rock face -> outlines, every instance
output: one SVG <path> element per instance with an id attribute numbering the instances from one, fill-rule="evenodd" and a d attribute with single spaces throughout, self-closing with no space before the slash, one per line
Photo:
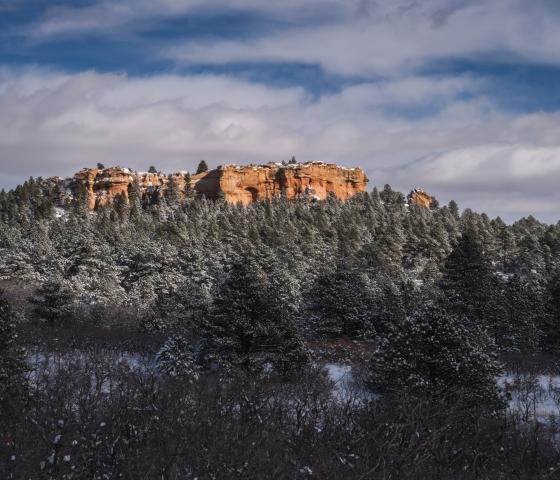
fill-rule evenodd
<path id="1" fill-rule="evenodd" d="M 211 198 L 223 197 L 227 201 L 231 203 L 241 203 L 245 205 L 255 201 L 264 200 L 283 195 L 288 199 L 292 199 L 305 196 L 323 200 L 331 193 L 341 200 L 346 200 L 357 193 L 365 191 L 368 180 L 364 172 L 357 168 L 348 169 L 332 164 L 325 164 L 321 162 L 310 162 L 303 164 L 284 165 L 272 164 L 253 166 L 244 166 L 226 165 L 201 175 L 193 176 L 193 187 L 199 194 Z"/>
<path id="2" fill-rule="evenodd" d="M 181 192 L 185 192 L 185 184 L 186 172 L 174 173 L 170 177 L 161 173 L 135 172 L 125 168 L 117 167 L 112 167 L 105 169 L 83 169 L 76 173 L 73 178 L 66 181 L 66 186 L 75 196 L 81 189 L 86 195 L 88 207 L 93 210 L 98 207 L 112 203 L 115 198 L 121 195 L 128 200 L 129 190 L 136 183 L 142 196 L 147 197 L 165 193 L 171 178 L 175 180 Z"/>
<path id="3" fill-rule="evenodd" d="M 407 198 L 409 205 L 417 205 L 426 208 L 430 208 L 434 199 L 424 191 L 420 189 L 416 188 L 410 192 Z"/>
<path id="4" fill-rule="evenodd" d="M 126 168 L 116 167 L 104 169 L 83 169 L 65 181 L 64 188 L 75 195 L 81 192 L 86 195 L 88 205 L 90 209 L 109 204 L 120 194 L 127 200 L 130 188 L 134 185 L 145 199 L 157 195 L 164 195 L 173 180 L 176 184 L 180 193 L 184 197 L 189 187 L 195 195 L 212 199 L 223 198 L 226 202 L 247 204 L 260 200 L 264 200 L 283 195 L 289 199 L 301 197 L 324 199 L 331 193 L 341 200 L 346 200 L 356 193 L 365 191 L 368 180 L 364 172 L 358 168 L 347 168 L 320 162 L 310 162 L 303 164 L 272 164 L 249 166 L 224 165 L 204 173 L 192 176 L 187 186 L 187 172 L 180 172 L 171 174 L 134 172 Z"/>

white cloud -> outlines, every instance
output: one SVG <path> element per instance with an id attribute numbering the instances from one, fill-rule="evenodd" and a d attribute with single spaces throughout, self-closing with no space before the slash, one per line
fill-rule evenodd
<path id="1" fill-rule="evenodd" d="M 81 167 L 100 162 L 143 169 L 152 163 L 163 169 L 193 169 L 202 157 L 212 164 L 278 161 L 295 155 L 301 161 L 316 159 L 366 168 L 374 186 L 388 183 L 405 191 L 417 185 L 428 189 L 444 202 L 452 198 L 459 200 L 462 206 L 508 216 L 533 214 L 556 221 L 556 185 L 560 172 L 560 114 L 512 115 L 496 110 L 487 99 L 478 95 L 480 82 L 473 77 L 438 78 L 431 82 L 414 77 L 350 87 L 312 103 L 299 88 L 277 89 L 220 76 L 182 76 L 162 75 L 139 79 L 121 75 L 90 72 L 72 75 L 37 69 L 0 70 L 0 187 L 13 187 L 15 180 L 34 175 L 69 175 Z M 423 104 L 440 104 L 441 110 L 426 118 L 408 118 L 391 111 L 396 105 L 414 106 Z"/>
<path id="2" fill-rule="evenodd" d="M 456 0 L 393 0 L 389 3 L 370 0 L 285 0 L 281 2 L 268 2 L 260 0 L 99 0 L 88 6 L 59 5 L 49 8 L 39 20 L 27 28 L 27 34 L 37 40 L 58 35 L 81 35 L 89 31 L 129 38 L 131 31 L 141 33 L 146 27 L 163 19 L 200 13 L 212 14 L 235 11 L 261 14 L 270 19 L 284 20 L 283 27 L 258 36 L 242 39 L 213 37 L 197 37 L 165 47 L 157 53 L 180 64 L 221 64 L 233 62 L 301 62 L 320 65 L 327 71 L 345 75 L 395 75 L 401 72 L 411 72 L 427 63 L 449 58 L 490 57 L 500 62 L 518 58 L 528 62 L 560 64 L 560 51 L 557 47 L 560 41 L 560 9 L 548 0 L 535 0 L 529 9 L 524 0 L 474 0 L 467 2 Z"/>
<path id="3" fill-rule="evenodd" d="M 461 5 L 451 0 L 430 0 L 423 2 L 397 0 L 393 2 L 372 3 L 367 15 L 357 16 L 355 2 L 335 22 L 297 27 L 287 31 L 275 32 L 255 40 L 190 40 L 182 45 L 167 48 L 164 54 L 182 63 L 269 62 L 301 62 L 319 64 L 328 71 L 345 75 L 394 74 L 401 71 L 411 71 L 427 62 L 441 59 L 488 55 L 505 60 L 514 55 L 530 62 L 547 62 L 555 64 L 560 63 L 558 16 L 549 9 L 537 7 L 544 3 L 537 1 L 534 8 L 528 9 L 526 3 L 518 0 L 495 0 L 491 2 L 473 1 Z"/>
<path id="4" fill-rule="evenodd" d="M 140 23 L 153 21 L 155 19 L 168 18 L 195 13 L 230 11 L 253 11 L 269 14 L 273 14 L 278 17 L 297 20 L 303 15 L 314 17 L 317 11 L 336 12 L 343 14 L 349 9 L 355 9 L 359 4 L 359 0 L 349 0 L 345 2 L 338 0 L 284 0 L 280 2 L 264 2 L 260 0 L 99 0 L 90 5 L 84 6 L 59 5 L 49 8 L 29 32 L 32 36 L 39 37 L 78 33 L 82 33 L 86 31 L 104 31 L 127 26 L 134 29 Z"/>
<path id="5" fill-rule="evenodd" d="M 548 147 L 525 145 L 494 145 L 490 144 L 454 150 L 426 157 L 400 169 L 398 174 L 404 178 L 414 178 L 428 186 L 450 189 L 469 188 L 473 191 L 492 189 L 494 191 L 501 190 L 531 193 L 542 189 L 552 191 L 556 188 L 558 178 L 560 174 L 560 146 Z"/>

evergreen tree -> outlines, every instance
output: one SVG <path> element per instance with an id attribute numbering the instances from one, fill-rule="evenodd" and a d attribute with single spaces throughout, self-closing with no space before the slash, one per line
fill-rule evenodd
<path id="1" fill-rule="evenodd" d="M 203 173 L 208 171 L 208 166 L 205 160 L 201 160 L 198 165 L 196 171 L 196 175 Z"/>
<path id="2" fill-rule="evenodd" d="M 85 217 L 88 213 L 88 195 L 86 187 L 80 183 L 75 187 L 71 203 L 71 212 L 77 217 Z"/>
<path id="3" fill-rule="evenodd" d="M 504 315 L 494 319 L 498 332 L 496 336 L 498 345 L 504 349 L 509 350 L 527 352 L 536 352 L 541 342 L 541 326 L 546 314 L 546 309 L 541 299 L 543 295 L 540 286 L 514 274 L 506 283 L 502 299 Z"/>
<path id="4" fill-rule="evenodd" d="M 496 360 L 493 343 L 483 330 L 476 326 L 471 325 L 459 316 L 449 313 L 439 305 L 430 305 L 406 319 L 403 324 L 391 331 L 386 337 L 381 339 L 378 347 L 371 358 L 368 369 L 368 385 L 376 393 L 387 394 L 438 395 L 458 394 L 470 406 L 486 405 L 492 408 L 504 407 L 496 385 L 496 378 L 500 372 L 500 366 Z"/>
<path id="5" fill-rule="evenodd" d="M 543 348 L 547 351 L 555 353 L 560 352 L 560 268 L 556 268 L 552 273 L 546 284 L 546 290 L 545 294 L 546 304 L 546 316 L 544 316 L 543 335 Z"/>
<path id="6" fill-rule="evenodd" d="M 137 178 L 135 178 L 134 182 L 130 183 L 128 187 L 128 196 L 129 212 L 129 216 L 132 221 L 137 221 L 140 219 L 142 206 L 142 195 L 140 186 Z"/>
<path id="7" fill-rule="evenodd" d="M 185 198 L 190 199 L 190 198 L 194 198 L 195 194 L 195 190 L 191 184 L 192 180 L 190 173 L 187 172 L 184 177 L 185 188 L 184 190 Z"/>
<path id="8" fill-rule="evenodd" d="M 165 192 L 165 197 L 169 206 L 176 207 L 180 205 L 181 201 L 181 193 L 179 185 L 176 179 L 170 174 L 168 177 L 168 181 L 167 188 Z"/>
<path id="9" fill-rule="evenodd" d="M 517 249 L 515 237 L 510 228 L 504 223 L 500 217 L 498 217 L 493 221 L 494 234 L 496 238 L 497 248 L 497 259 L 503 272 L 511 272 L 514 268 L 514 259 L 516 256 L 516 249 Z"/>
<path id="10" fill-rule="evenodd" d="M 53 278 L 40 285 L 31 301 L 34 306 L 33 311 L 34 316 L 39 320 L 52 325 L 60 323 L 70 318 L 73 300 L 71 294 L 64 284 L 62 280 L 57 278 Z"/>
<path id="11" fill-rule="evenodd" d="M 174 377 L 182 377 L 187 379 L 187 381 L 192 381 L 197 379 L 200 371 L 200 367 L 197 362 L 195 351 L 191 343 L 183 335 L 174 335 L 169 338 L 158 352 L 157 357 L 157 361 L 160 371 Z"/>
<path id="12" fill-rule="evenodd" d="M 389 184 L 385 184 L 383 191 L 379 193 L 381 200 L 384 204 L 388 206 L 393 205 L 403 206 L 405 202 L 404 195 L 400 192 L 393 190 Z"/>
<path id="13" fill-rule="evenodd" d="M 476 322 L 480 325 L 488 325 L 496 315 L 497 301 L 500 291 L 500 284 L 493 271 L 491 263 L 485 254 L 480 243 L 471 232 L 466 232 L 461 237 L 444 263 L 441 282 L 441 287 L 446 296 L 449 307 L 453 312 L 463 315 L 470 320 Z"/>
<path id="14" fill-rule="evenodd" d="M 448 207 L 450 211 L 454 218 L 455 218 L 458 220 L 460 218 L 460 214 L 458 204 L 453 200 L 451 200 L 448 205 Z"/>
<path id="15" fill-rule="evenodd" d="M 119 273 L 117 269 L 110 245 L 95 238 L 90 232 L 79 234 L 74 234 L 68 241 L 65 246 L 67 250 L 67 262 L 65 277 L 71 285 L 74 294 L 86 305 L 102 304 L 107 305 L 115 305 L 121 303 L 125 297 L 120 282 Z"/>
<path id="16" fill-rule="evenodd" d="M 169 329 L 181 332 L 189 330 L 197 331 L 203 323 L 208 314 L 212 298 L 211 292 L 213 284 L 213 280 L 207 271 L 203 259 L 197 250 L 192 250 L 183 260 L 182 273 L 176 272 L 171 268 L 166 271 L 166 288 L 158 288 L 154 308 L 158 320 L 159 329 Z M 174 274 L 174 278 L 169 277 Z"/>
<path id="17" fill-rule="evenodd" d="M 17 338 L 15 320 L 15 314 L 1 291 L 0 291 L 0 408 L 4 409 L 14 402 L 14 396 L 21 392 L 24 385 L 24 375 L 26 370 L 25 353 L 18 345 Z"/>
<path id="18" fill-rule="evenodd" d="M 310 308 L 311 323 L 314 331 L 317 335 L 335 338 L 342 336 L 347 336 L 354 338 L 370 334 L 375 331 L 379 313 L 379 302 L 382 296 L 382 292 L 377 285 L 373 284 L 365 274 L 353 271 L 345 266 L 341 266 L 335 272 L 325 274 L 319 277 L 311 294 L 313 302 Z"/>
<path id="19" fill-rule="evenodd" d="M 239 365 L 247 368 L 261 370 L 269 363 L 277 370 L 284 373 L 296 368 L 306 361 L 306 349 L 295 327 L 293 311 L 290 307 L 290 285 L 270 280 L 251 254 L 234 262 L 225 280 L 219 288 L 207 321 L 203 328 L 203 356 L 207 362 L 217 362 L 223 365 Z"/>
<path id="20" fill-rule="evenodd" d="M 123 193 L 120 193 L 114 198 L 113 203 L 113 209 L 117 219 L 122 222 L 127 217 L 128 211 L 128 203 L 127 199 Z"/>

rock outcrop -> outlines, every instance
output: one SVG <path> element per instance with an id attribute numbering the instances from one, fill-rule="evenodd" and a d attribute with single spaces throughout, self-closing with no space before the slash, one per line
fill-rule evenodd
<path id="1" fill-rule="evenodd" d="M 223 197 L 227 201 L 233 203 L 241 203 L 246 205 L 254 201 L 269 199 L 278 196 L 285 196 L 288 200 L 304 196 L 322 200 L 331 194 L 342 200 L 346 200 L 357 193 L 365 191 L 368 180 L 362 169 L 354 168 L 349 169 L 332 164 L 325 164 L 321 162 L 309 162 L 302 164 L 294 164 L 286 165 L 272 164 L 253 166 L 247 166 L 225 165 L 204 174 L 193 176 L 193 187 L 199 194 L 211 198 Z"/>
<path id="2" fill-rule="evenodd" d="M 155 195 L 164 195 L 168 189 L 171 182 L 175 183 L 181 196 L 189 190 L 195 195 L 213 199 L 223 198 L 226 202 L 248 204 L 255 201 L 268 199 L 282 195 L 289 199 L 301 197 L 324 199 L 331 193 L 341 200 L 346 200 L 356 193 L 365 191 L 368 180 L 364 172 L 358 168 L 346 168 L 333 164 L 327 164 L 320 162 L 309 162 L 302 164 L 275 164 L 240 166 L 236 165 L 224 165 L 204 173 L 190 177 L 189 185 L 187 172 L 180 172 L 167 175 L 160 172 L 156 173 L 134 172 L 126 168 L 116 167 L 104 169 L 83 169 L 75 174 L 73 178 L 64 181 L 65 190 L 76 196 L 79 192 L 85 195 L 90 209 L 109 204 L 120 195 L 127 199 L 132 186 L 138 189 L 141 196 L 151 198 Z"/>
<path id="3" fill-rule="evenodd" d="M 171 178 L 176 181 L 180 192 L 186 192 L 185 186 L 186 172 L 173 173 L 169 176 L 162 173 L 134 172 L 126 168 L 116 167 L 102 169 L 83 169 L 76 173 L 73 178 L 66 180 L 66 189 L 71 191 L 75 196 L 80 190 L 86 194 L 88 207 L 92 209 L 112 203 L 117 196 L 121 195 L 128 200 L 130 188 L 136 183 L 142 197 L 152 197 L 158 194 L 164 194 L 168 187 Z"/>
<path id="4" fill-rule="evenodd" d="M 430 208 L 434 198 L 421 189 L 416 188 L 410 192 L 407 199 L 409 205 L 417 205 L 426 208 Z"/>

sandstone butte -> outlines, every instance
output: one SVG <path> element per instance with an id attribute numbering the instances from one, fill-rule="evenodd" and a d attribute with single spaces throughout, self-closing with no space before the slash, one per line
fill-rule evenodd
<path id="1" fill-rule="evenodd" d="M 426 208 L 430 208 L 433 201 L 433 197 L 428 194 L 423 190 L 416 188 L 409 193 L 407 200 L 409 205 L 417 205 Z"/>
<path id="2" fill-rule="evenodd" d="M 195 195 L 212 199 L 222 198 L 227 202 L 247 205 L 255 201 L 269 199 L 283 195 L 289 199 L 301 197 L 324 199 L 331 193 L 343 201 L 358 193 L 366 190 L 368 181 L 364 172 L 358 168 L 347 168 L 336 165 L 319 162 L 308 162 L 301 164 L 281 164 L 271 163 L 263 165 L 224 165 L 200 174 L 191 176 L 190 187 Z M 173 178 L 183 195 L 187 190 L 187 172 L 179 172 L 168 175 L 159 172 L 155 173 L 135 172 L 126 168 L 112 167 L 103 169 L 90 168 L 82 169 L 69 179 L 57 179 L 68 193 L 76 194 L 79 189 L 85 192 L 89 208 L 93 209 L 111 203 L 119 194 L 128 199 L 129 188 L 135 183 L 143 196 L 159 195 L 164 194 Z"/>

